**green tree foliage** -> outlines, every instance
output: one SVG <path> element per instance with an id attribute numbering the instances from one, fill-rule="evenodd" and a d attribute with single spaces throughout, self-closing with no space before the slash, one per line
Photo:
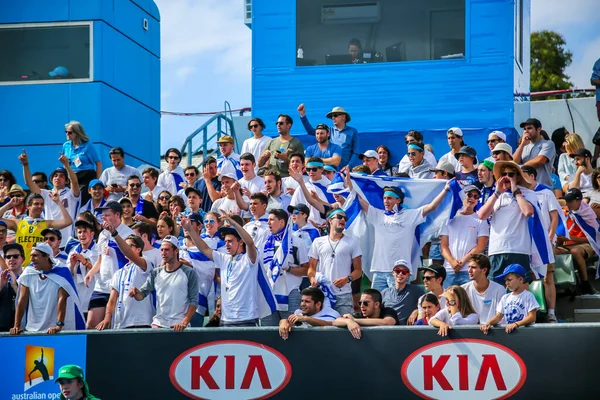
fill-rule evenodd
<path id="1" fill-rule="evenodd" d="M 531 50 L 530 91 L 532 92 L 567 89 L 573 86 L 569 79 L 570 77 L 565 74 L 566 67 L 570 65 L 572 61 L 572 53 L 565 49 L 566 43 L 562 35 L 553 31 L 544 30 L 531 33 Z"/>

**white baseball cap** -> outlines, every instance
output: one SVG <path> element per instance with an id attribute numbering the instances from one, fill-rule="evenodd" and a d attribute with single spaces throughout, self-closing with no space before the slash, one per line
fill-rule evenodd
<path id="1" fill-rule="evenodd" d="M 492 151 L 493 152 L 502 151 L 508 153 L 512 158 L 512 148 L 509 144 L 505 143 L 498 143 L 494 148 Z"/>
<path id="2" fill-rule="evenodd" d="M 411 271 L 411 264 L 409 261 L 402 259 L 400 259 L 394 262 L 394 268 L 401 266 L 406 268 L 410 273 Z"/>
<path id="3" fill-rule="evenodd" d="M 379 159 L 378 153 L 374 150 L 368 150 L 358 156 L 358 158 L 362 160 L 365 158 L 372 158 Z"/>
<path id="4" fill-rule="evenodd" d="M 504 141 L 506 141 L 506 136 L 503 132 L 496 130 L 494 131 L 492 131 L 488 136 L 488 140 L 491 140 L 494 136 Z"/>
<path id="5" fill-rule="evenodd" d="M 38 242 L 32 249 L 43 253 L 48 255 L 52 264 L 55 264 L 56 262 L 53 256 L 53 250 L 47 243 Z"/>
<path id="6" fill-rule="evenodd" d="M 454 135 L 462 137 L 463 135 L 463 133 L 461 129 L 457 127 L 453 127 L 449 129 L 448 128 L 447 134 L 454 134 Z"/>
<path id="7" fill-rule="evenodd" d="M 174 247 L 179 248 L 179 241 L 177 237 L 171 235 L 167 235 L 162 241 L 163 242 L 167 242 L 173 245 Z"/>

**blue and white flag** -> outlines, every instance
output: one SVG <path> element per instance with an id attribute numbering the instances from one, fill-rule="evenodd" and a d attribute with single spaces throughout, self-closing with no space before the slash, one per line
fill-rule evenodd
<path id="1" fill-rule="evenodd" d="M 257 301 L 258 317 L 262 319 L 270 315 L 278 310 L 277 302 L 270 283 L 266 269 L 262 267 L 263 265 L 259 258 L 257 261 L 258 265 L 257 272 Z M 257 248 L 257 257 L 260 258 L 260 252 Z"/>
<path id="2" fill-rule="evenodd" d="M 592 208 L 586 203 L 582 202 L 578 211 L 569 211 L 568 215 L 582 231 L 596 254 L 600 256 L 600 222 Z M 596 274 L 596 278 L 600 277 L 600 267 Z"/>
<path id="3" fill-rule="evenodd" d="M 219 156 L 217 159 L 217 170 L 219 175 L 231 174 L 235 174 L 237 176 L 237 180 L 243 178 L 243 174 L 241 170 L 239 159 L 239 155 L 233 153 L 232 155 L 227 157 L 223 156 Z"/>
<path id="4" fill-rule="evenodd" d="M 287 226 L 281 231 L 275 235 L 271 234 L 264 245 L 262 253 L 262 264 L 269 279 L 270 284 L 277 303 L 277 311 L 288 311 L 288 296 L 289 292 L 284 274 L 283 268 L 289 265 L 289 261 L 292 256 L 292 247 L 291 242 L 292 238 L 291 219 L 290 219 Z M 281 243 L 279 247 L 275 249 L 276 241 Z"/>
<path id="5" fill-rule="evenodd" d="M 323 274 L 320 272 L 315 273 L 315 279 L 319 284 L 319 289 L 324 293 L 325 297 L 325 301 L 322 308 L 326 307 L 331 308 L 335 307 L 337 301 L 337 297 L 333 292 L 333 285 L 331 281 Z"/>

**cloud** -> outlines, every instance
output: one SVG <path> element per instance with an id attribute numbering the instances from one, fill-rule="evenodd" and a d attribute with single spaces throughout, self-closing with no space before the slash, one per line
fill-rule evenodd
<path id="1" fill-rule="evenodd" d="M 196 67 L 188 65 L 186 65 L 179 67 L 176 71 L 176 75 L 180 80 L 184 81 L 192 74 L 197 71 Z"/>
<path id="2" fill-rule="evenodd" d="M 532 0 L 531 7 L 531 21 L 532 31 L 547 29 L 550 27 L 557 29 L 579 25 L 594 21 L 598 21 L 598 0 L 573 0 L 569 1 L 563 0 Z"/>
<path id="3" fill-rule="evenodd" d="M 586 44 L 585 49 L 582 54 L 574 54 L 572 65 L 566 69 L 567 75 L 571 76 L 571 81 L 575 87 L 582 88 L 591 88 L 590 79 L 593 65 L 600 57 L 600 38 L 596 38 L 596 39 Z"/>

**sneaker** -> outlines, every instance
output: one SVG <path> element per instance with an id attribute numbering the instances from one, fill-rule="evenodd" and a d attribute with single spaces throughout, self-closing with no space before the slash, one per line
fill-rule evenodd
<path id="1" fill-rule="evenodd" d="M 558 323 L 558 321 L 556 315 L 548 315 L 547 318 L 547 322 L 550 323 Z"/>
<path id="2" fill-rule="evenodd" d="M 582 283 L 581 281 L 582 287 L 582 294 L 587 295 L 585 294 L 594 295 L 599 293 L 593 288 L 589 281 L 583 281 Z"/>

